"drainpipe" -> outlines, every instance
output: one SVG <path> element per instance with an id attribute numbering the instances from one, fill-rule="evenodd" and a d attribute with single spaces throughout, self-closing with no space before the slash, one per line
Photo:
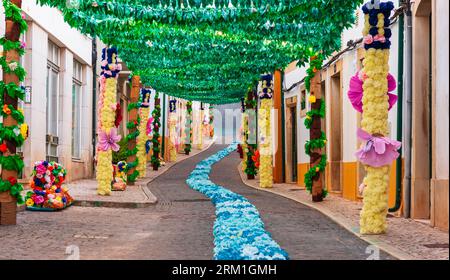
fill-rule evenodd
<path id="1" fill-rule="evenodd" d="M 406 14 L 405 37 L 405 57 L 404 80 L 405 99 L 404 100 L 404 116 L 405 120 L 404 125 L 404 138 L 403 149 L 405 161 L 405 174 L 403 183 L 404 189 L 404 218 L 410 218 L 411 200 L 411 170 L 412 166 L 411 162 L 412 126 L 412 21 L 411 0 L 406 0 Z"/>
<path id="2" fill-rule="evenodd" d="M 399 22 L 398 29 L 399 34 L 398 39 L 399 44 L 398 53 L 398 77 L 400 77 L 398 80 L 398 87 L 397 93 L 398 97 L 397 114 L 397 141 L 402 141 L 403 104 L 403 86 L 404 64 L 404 15 L 403 13 L 399 15 Z M 396 212 L 400 209 L 402 196 L 402 148 L 399 151 L 400 154 L 396 161 L 396 196 L 395 203 L 394 207 L 390 208 L 388 212 Z"/>
<path id="3" fill-rule="evenodd" d="M 284 90 L 283 86 L 284 84 L 284 71 L 281 71 L 281 110 L 282 110 L 281 114 L 282 140 L 282 182 L 286 182 L 286 175 L 285 168 L 286 170 L 285 161 L 286 157 L 285 153 L 286 151 L 285 138 L 285 105 Z"/>
<path id="4" fill-rule="evenodd" d="M 97 47 L 96 36 L 94 35 L 92 39 L 92 136 L 93 154 L 93 158 L 95 158 L 96 152 L 95 145 L 96 147 L 96 122 L 97 124 L 96 115 L 97 117 L 96 109 L 96 105 L 97 101 L 96 101 L 97 75 L 96 70 L 97 72 Z M 95 168 L 93 165 L 93 170 L 95 170 Z"/>

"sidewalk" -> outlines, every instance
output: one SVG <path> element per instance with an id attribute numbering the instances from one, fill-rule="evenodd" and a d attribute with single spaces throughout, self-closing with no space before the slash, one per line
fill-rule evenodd
<path id="1" fill-rule="evenodd" d="M 102 207 L 125 208 L 139 208 L 148 207 L 157 203 L 157 198 L 148 190 L 147 185 L 175 165 L 206 150 L 214 143 L 214 139 L 205 139 L 202 150 L 196 149 L 196 145 L 193 145 L 192 151 L 188 156 L 184 154 L 177 154 L 177 162 L 167 162 L 156 171 L 153 170 L 150 164 L 147 165 L 146 177 L 137 180 L 134 186 L 127 186 L 126 191 L 113 191 L 110 196 L 103 196 L 97 195 L 97 181 L 93 178 L 74 181 L 66 184 L 70 194 L 75 200 L 73 204 L 75 206 L 90 207 Z M 19 211 L 23 211 L 26 208 L 22 206 L 23 207 L 19 207 Z M 31 189 L 26 188 L 23 193 L 25 193 Z"/>
<path id="2" fill-rule="evenodd" d="M 410 260 L 410 259 L 449 260 L 449 233 L 440 230 L 418 221 L 400 217 L 388 216 L 388 232 L 383 235 L 363 235 L 359 234 L 359 213 L 362 206 L 362 202 L 349 201 L 334 195 L 329 195 L 323 202 L 317 203 L 312 203 L 310 194 L 305 190 L 293 184 L 275 184 L 273 188 L 269 189 L 265 189 L 259 188 L 259 180 L 248 180 L 243 172 L 240 163 L 238 167 L 242 180 L 247 186 L 276 194 L 301 203 L 319 211 L 360 238 L 399 259 Z"/>

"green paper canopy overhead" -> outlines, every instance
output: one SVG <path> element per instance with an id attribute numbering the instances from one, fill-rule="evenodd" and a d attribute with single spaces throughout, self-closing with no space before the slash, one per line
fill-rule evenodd
<path id="1" fill-rule="evenodd" d="M 354 20 L 355 10 L 363 1 L 360 0 L 226 0 L 69 0 L 36 0 L 41 4 L 56 7 L 62 11 L 66 21 L 83 33 L 99 37 L 105 44 L 116 46 L 119 51 L 119 56 L 133 73 L 140 76 L 144 84 L 150 85 L 157 90 L 173 96 L 215 104 L 237 102 L 262 73 L 284 68 L 293 61 L 298 60 L 300 65 L 304 65 L 311 55 L 320 51 L 326 56 L 339 49 L 342 29 L 350 27 Z"/>

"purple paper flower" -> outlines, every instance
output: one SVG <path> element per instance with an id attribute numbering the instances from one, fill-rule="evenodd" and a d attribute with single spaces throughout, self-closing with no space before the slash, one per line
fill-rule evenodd
<path id="1" fill-rule="evenodd" d="M 116 128 L 111 128 L 110 132 L 109 134 L 103 131 L 101 131 L 99 135 L 99 139 L 98 148 L 103 151 L 107 151 L 111 149 L 116 152 L 120 149 L 120 146 L 116 143 L 121 140 L 121 136 L 117 134 L 117 132 Z"/>
<path id="2" fill-rule="evenodd" d="M 401 142 L 384 137 L 374 136 L 359 128 L 357 133 L 359 138 L 366 141 L 366 144 L 359 150 L 355 154 L 359 161 L 369 166 L 375 167 L 379 167 L 391 164 L 399 155 L 398 150 L 401 146 Z"/>

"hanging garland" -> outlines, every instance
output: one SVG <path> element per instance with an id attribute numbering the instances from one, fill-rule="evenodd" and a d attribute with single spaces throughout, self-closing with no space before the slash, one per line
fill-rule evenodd
<path id="1" fill-rule="evenodd" d="M 187 156 L 188 155 L 189 155 L 192 145 L 192 101 L 188 101 L 187 103 L 186 110 L 185 130 L 185 138 L 184 150 Z"/>
<path id="2" fill-rule="evenodd" d="M 147 127 L 147 123 L 146 121 L 149 117 L 150 107 L 150 102 L 151 90 L 147 88 L 142 88 L 140 92 L 140 102 L 139 119 L 144 121 L 139 121 L 139 135 L 137 138 L 137 145 L 136 143 L 137 152 L 136 156 L 138 160 L 138 164 L 136 169 L 139 173 L 139 177 L 144 178 L 146 175 L 146 162 L 147 164 L 145 145 L 148 139 L 147 132 L 146 134 Z"/>
<path id="3" fill-rule="evenodd" d="M 260 138 L 259 136 L 260 165 L 259 167 L 260 173 L 260 187 L 265 188 L 271 188 L 273 185 L 273 166 L 272 162 L 273 158 L 271 127 L 271 112 L 273 105 L 273 75 L 263 75 L 261 81 L 261 89 L 259 96 L 261 103 L 258 113 L 259 122 L 258 120 Z"/>
<path id="4" fill-rule="evenodd" d="M 308 192 L 312 193 L 313 181 L 320 179 L 321 173 L 323 174 L 325 171 L 327 163 L 327 157 L 326 153 L 319 154 L 314 152 L 315 151 L 323 149 L 327 142 L 325 131 L 321 131 L 321 136 L 316 139 L 310 139 L 305 144 L 305 153 L 312 158 L 312 161 L 316 162 L 313 157 L 319 156 L 320 160 L 317 164 L 313 166 L 305 173 L 304 180 L 305 187 Z M 326 107 L 322 99 L 318 99 L 313 95 L 311 94 L 308 101 L 317 107 L 317 102 L 321 102 L 319 109 L 315 108 L 307 112 L 304 123 L 307 129 L 310 129 L 315 119 L 324 119 Z M 315 77 L 322 67 L 324 57 L 322 53 L 320 53 L 311 57 L 309 68 L 307 70 L 307 75 L 305 79 L 305 87 L 310 94 L 311 92 L 311 80 Z M 322 198 L 326 198 L 328 191 L 324 188 L 322 191 Z"/>
<path id="5" fill-rule="evenodd" d="M 98 128 L 97 161 L 97 171 L 96 178 L 98 183 L 97 192 L 100 195 L 110 195 L 113 179 L 112 151 L 117 152 L 120 148 L 117 143 L 121 137 L 117 132 L 115 125 L 115 120 L 117 105 L 116 99 L 118 74 L 121 70 L 121 66 L 118 62 L 117 49 L 113 47 L 102 49 L 102 62 L 101 67 L 102 71 L 100 77 L 100 94 L 98 104 Z"/>
<path id="6" fill-rule="evenodd" d="M 153 131 L 152 142 L 153 152 L 151 158 L 151 163 L 153 167 L 153 170 L 158 170 L 161 164 L 159 157 L 160 153 L 160 146 L 159 137 L 160 139 L 159 129 L 161 125 L 160 120 L 161 114 L 161 110 L 159 94 L 156 90 L 155 95 L 155 105 L 154 109 L 152 113 L 153 121 Z"/>
<path id="7" fill-rule="evenodd" d="M 20 173 L 25 166 L 21 157 L 15 153 L 15 149 L 10 148 L 11 146 L 20 147 L 28 136 L 28 125 L 24 123 L 24 118 L 23 111 L 10 104 L 11 99 L 23 99 L 24 95 L 24 89 L 14 82 L 5 83 L 4 81 L 0 81 L 0 104 L 2 120 L 0 124 L 0 162 L 2 174 L 8 171 L 13 171 Z M 25 52 L 25 43 L 21 42 L 15 38 L 1 37 L 0 42 L 5 56 L 0 56 L 0 65 L 3 70 L 3 76 L 5 80 L 5 74 L 15 75 L 19 83 L 23 82 L 26 74 L 24 68 L 20 65 L 19 61 L 8 59 L 10 52 L 12 57 L 17 56 L 23 56 Z M 3 6 L 5 10 L 5 15 L 6 21 L 12 21 L 18 28 L 18 33 L 23 34 L 27 29 L 27 24 L 24 19 L 25 17 L 21 9 L 9 0 L 3 0 Z M 7 192 L 20 204 L 24 204 L 24 199 L 21 194 L 23 187 L 17 180 L 16 176 L 11 176 L 5 179 L 0 178 L 0 193 Z M 4 122 L 6 119 L 13 120 L 15 124 L 6 126 Z M 5 96 L 10 97 L 5 101 Z M 14 32 L 13 37 L 18 35 Z"/>
<path id="8" fill-rule="evenodd" d="M 353 10 L 360 5 L 363 0 L 340 0 L 338 4 L 331 1 L 309 0 L 278 1 L 266 0 L 257 1 L 243 0 L 219 1 L 211 0 L 178 2 L 173 0 L 163 5 L 158 1 L 92 0 L 63 1 L 55 0 L 38 0 L 38 3 L 59 8 L 63 13 L 65 21 L 85 34 L 96 35 L 103 41 L 119 48 L 122 58 L 133 72 L 141 76 L 143 82 L 151 84 L 156 90 L 185 99 L 217 104 L 235 102 L 245 94 L 245 90 L 249 83 L 261 73 L 271 72 L 276 68 L 282 68 L 297 59 L 302 66 L 306 61 L 311 47 L 328 55 L 340 47 L 340 35 L 343 29 L 352 25 L 354 18 Z M 224 79 L 231 82 L 223 83 Z"/>

